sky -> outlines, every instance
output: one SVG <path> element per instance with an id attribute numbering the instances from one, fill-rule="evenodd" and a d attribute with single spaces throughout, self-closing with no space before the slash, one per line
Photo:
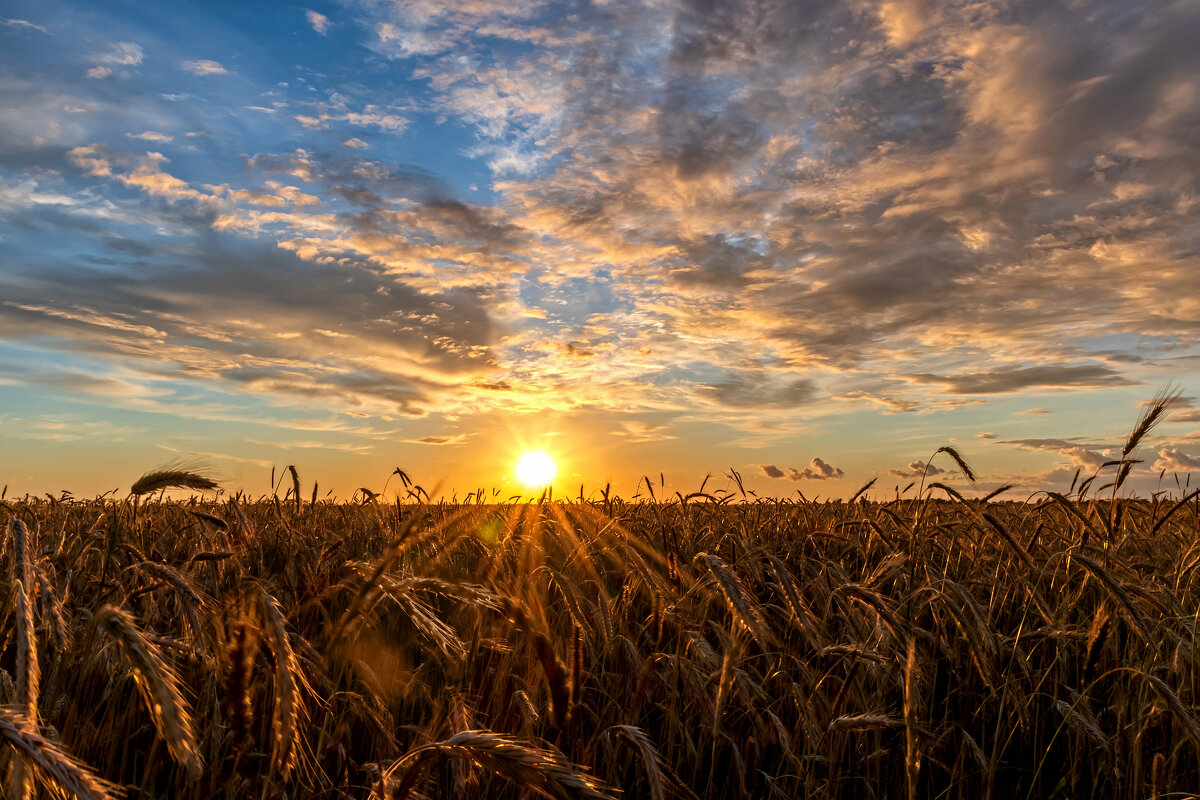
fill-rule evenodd
<path id="1" fill-rule="evenodd" d="M 141 473 L 170 462 L 205 465 L 233 489 L 269 493 L 272 468 L 294 463 L 303 479 L 345 498 L 360 486 L 379 491 L 397 467 L 431 491 L 520 493 L 513 465 L 524 450 L 544 450 L 557 461 L 559 496 L 613 489 L 667 494 L 736 486 L 767 496 L 846 497 L 871 478 L 885 498 L 921 475 L 966 486 L 939 446 L 953 445 L 979 472 L 978 494 L 1012 482 L 1014 499 L 1091 474 L 1116 452 L 1149 398 L 1165 384 L 1183 391 L 1178 407 L 1142 446 L 1131 486 L 1150 493 L 1200 466 L 1200 59 L 1200 2 L 723 0 L 207 2 L 8 1 L 0 5 L 0 481 L 13 493 L 124 491 Z"/>

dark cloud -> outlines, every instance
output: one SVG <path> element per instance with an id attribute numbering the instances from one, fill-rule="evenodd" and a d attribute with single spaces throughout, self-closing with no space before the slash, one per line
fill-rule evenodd
<path id="1" fill-rule="evenodd" d="M 846 475 L 842 469 L 829 464 L 818 457 L 814 457 L 809 465 L 800 470 L 788 468 L 788 476 L 792 481 L 807 480 L 816 480 L 839 479 Z"/>
<path id="2" fill-rule="evenodd" d="M 6 301 L 0 307 L 0 337 L 39 335 L 47 347 L 89 353 L 106 359 L 135 358 L 144 374 L 225 382 L 256 393 L 290 395 L 311 401 L 355 405 L 367 403 L 409 414 L 424 413 L 445 388 L 495 372 L 488 352 L 496 333 L 482 303 L 469 291 L 451 290 L 438 294 L 420 294 L 379 270 L 363 264 L 328 265 L 309 262 L 276 248 L 246 248 L 214 237 L 202 254 L 174 257 L 169 267 L 128 269 L 119 272 L 64 265 L 35 275 L 11 273 L 0 279 Z"/>
<path id="3" fill-rule="evenodd" d="M 1095 364 L 1091 365 L 1050 365 L 1034 367 L 1016 367 L 983 372 L 947 376 L 924 373 L 912 374 L 906 377 L 915 383 L 944 385 L 952 392 L 962 394 L 996 394 L 1017 392 L 1032 387 L 1090 387 L 1130 385 L 1132 382 L 1122 377 L 1109 366 Z"/>
<path id="4" fill-rule="evenodd" d="M 695 391 L 700 398 L 724 406 L 735 408 L 788 408 L 802 406 L 812 401 L 817 395 L 816 385 L 810 380 L 795 380 L 773 385 L 761 376 L 738 374 L 721 383 L 697 385 Z"/>
<path id="5" fill-rule="evenodd" d="M 453 434 L 455 435 L 427 436 L 405 440 L 414 443 L 433 445 L 451 445 L 460 444 L 464 442 L 469 438 L 469 434 Z"/>
<path id="6" fill-rule="evenodd" d="M 774 465 L 761 465 L 760 469 L 764 476 L 771 478 L 787 478 L 793 481 L 841 479 L 845 474 L 843 470 L 828 463 L 818 457 L 814 457 L 808 465 L 801 469 L 789 467 L 784 471 Z"/>
<path id="7" fill-rule="evenodd" d="M 1026 438 L 1022 439 L 1004 440 L 1002 444 L 1008 444 L 1021 449 L 1040 451 L 1055 451 L 1065 449 L 1072 449 L 1080 447 L 1097 448 L 1103 448 L 1103 445 L 1085 443 L 1078 440 L 1074 440 L 1051 438 Z"/>
<path id="8" fill-rule="evenodd" d="M 907 470 L 889 469 L 888 474 L 895 477 L 904 479 L 920 477 L 930 477 L 945 474 L 947 474 L 947 471 L 935 465 L 918 460 L 908 463 Z"/>

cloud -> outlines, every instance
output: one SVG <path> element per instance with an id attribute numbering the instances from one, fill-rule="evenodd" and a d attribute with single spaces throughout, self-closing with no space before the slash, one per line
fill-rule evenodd
<path id="1" fill-rule="evenodd" d="M 954 409 L 981 401 L 973 401 L 962 398 L 935 398 L 909 399 L 882 394 L 878 394 L 865 390 L 852 390 L 837 395 L 835 399 L 865 400 L 883 408 L 882 414 L 887 415 L 899 413 L 930 414 Z M 900 392 L 905 391 L 903 387 L 894 387 Z"/>
<path id="2" fill-rule="evenodd" d="M 664 423 L 654 423 L 642 420 L 625 420 L 620 423 L 625 439 L 631 442 L 649 442 L 673 440 L 679 438 L 667 432 L 670 426 Z"/>
<path id="3" fill-rule="evenodd" d="M 1091 443 L 1070 439 L 1039 438 L 1006 440 L 1001 442 L 1023 450 L 1046 452 L 1054 452 L 1066 457 L 1072 466 L 1093 470 L 1110 460 L 1110 448 L 1102 444 Z"/>
<path id="4" fill-rule="evenodd" d="M 49 34 L 48 29 L 41 25 L 22 19 L 16 19 L 6 18 L 0 20 L 6 27 L 28 30 L 34 30 L 45 34 Z"/>
<path id="5" fill-rule="evenodd" d="M 162 169 L 162 165 L 170 160 L 158 153 L 147 153 L 144 157 L 113 151 L 102 145 L 94 144 L 72 148 L 67 155 L 72 163 L 91 177 L 113 177 L 128 187 L 140 189 L 149 195 L 173 202 L 185 200 L 204 202 L 214 200 L 214 195 L 196 190 L 184 181 Z"/>
<path id="6" fill-rule="evenodd" d="M 505 25 L 528 19 L 546 4 L 540 0 L 516 4 L 492 0 L 477 0 L 471 3 L 435 4 L 412 0 L 401 0 L 381 8 L 373 4 L 364 4 L 363 10 L 374 15 L 369 18 L 374 36 L 371 46 L 390 57 L 407 57 L 417 55 L 433 55 L 450 50 L 478 31 L 504 39 Z M 518 39 L 524 36 L 518 29 L 514 29 Z"/>
<path id="7" fill-rule="evenodd" d="M 369 148 L 369 144 L 361 139 L 356 137 L 353 137 L 343 142 L 343 146 L 349 147 L 355 149 L 365 149 Z"/>
<path id="8" fill-rule="evenodd" d="M 1189 408 L 1171 413 L 1166 421 L 1170 422 L 1200 422 L 1200 409 L 1192 408 Z"/>
<path id="9" fill-rule="evenodd" d="M 818 457 L 814 457 L 809 464 L 802 469 L 797 469 L 793 467 L 788 467 L 786 473 L 775 465 L 761 465 L 760 469 L 763 475 L 770 478 L 787 478 L 793 481 L 812 480 L 819 480 L 841 479 L 845 474 L 843 470 L 828 463 Z"/>
<path id="10" fill-rule="evenodd" d="M 839 479 L 844 477 L 844 471 L 827 463 L 820 458 L 814 457 L 809 465 L 798 471 L 793 468 L 788 468 L 788 476 L 792 481 L 805 480 L 816 480 Z"/>
<path id="11" fill-rule="evenodd" d="M 25 365 L 8 364 L 0 363 L 0 385 L 28 385 L 44 387 L 67 393 L 100 397 L 149 397 L 165 393 L 145 385 L 121 378 L 105 375 L 98 375 L 74 371 L 47 369 L 31 369 Z"/>
<path id="12" fill-rule="evenodd" d="M 312 10 L 306 10 L 305 14 L 308 22 L 315 32 L 322 35 L 326 35 L 330 26 L 329 20 L 327 16 L 316 11 Z"/>
<path id="13" fill-rule="evenodd" d="M 369 103 L 362 106 L 360 110 L 354 110 L 346 98 L 336 94 L 331 100 L 307 103 L 314 111 L 310 114 L 300 114 L 293 116 L 303 127 L 313 130 L 327 129 L 338 123 L 345 123 L 351 126 L 361 128 L 376 128 L 392 134 L 398 134 L 404 131 L 410 124 L 408 117 L 393 107 Z M 366 143 L 356 137 L 349 140 L 360 144 L 347 144 L 352 147 L 367 147 Z"/>
<path id="14" fill-rule="evenodd" d="M 921 402 L 874 394 L 861 390 L 854 390 L 840 395 L 841 398 L 850 399 L 864 399 L 889 410 L 883 413 L 905 412 L 909 413 L 916 412 L 922 409 Z"/>
<path id="15" fill-rule="evenodd" d="M 252 247 L 218 233 L 210 235 L 204 251 L 177 251 L 170 267 L 118 274 L 63 265 L 28 274 L 8 273 L 0 281 L 5 301 L 0 307 L 0 339 L 36 337 L 49 352 L 84 353 L 98 365 L 136 365 L 141 375 L 186 396 L 188 385 L 234 396 L 269 397 L 282 406 L 291 404 L 409 416 L 449 410 L 470 399 L 469 385 L 497 372 L 487 355 L 494 336 L 492 324 L 477 297 L 454 290 L 425 294 L 416 292 L 368 265 L 346 262 L 334 267 L 308 262 L 273 247 Z M 9 379 L 122 398 L 145 394 L 113 379 L 15 370 Z M 158 399 L 161 411 L 178 403 L 174 396 Z"/>
<path id="16" fill-rule="evenodd" d="M 1031 408 L 1017 413 L 1021 415 L 1045 415 L 1054 413 L 1053 409 L 1039 408 Z"/>
<path id="17" fill-rule="evenodd" d="M 945 474 L 950 474 L 946 470 L 931 464 L 918 460 L 908 463 L 907 470 L 889 469 L 888 474 L 895 477 L 903 479 L 913 478 L 922 476 L 929 477 Z"/>
<path id="18" fill-rule="evenodd" d="M 986 440 L 992 440 L 997 438 L 996 434 L 991 432 L 980 432 L 976 434 L 976 438 Z"/>
<path id="19" fill-rule="evenodd" d="M 375 91 L 373 62 L 347 64 L 362 80 L 340 82 L 303 62 L 285 87 L 251 73 L 225 87 L 227 109 L 214 96 L 169 104 L 130 81 L 50 88 L 52 69 L 35 87 L 5 83 L 0 146 L 7 172 L 6 244 L 37 235 L 84 255 L 77 264 L 23 251 L 4 284 L 8 338 L 30 325 L 64 349 L 92 347 L 101 359 L 129 359 L 234 393 L 377 409 L 395 397 L 396 414 L 456 409 L 593 407 L 678 418 L 693 415 L 763 440 L 795 433 L 751 426 L 875 408 L 901 414 L 921 436 L 931 429 L 915 413 L 937 414 L 1002 395 L 1114 389 L 1142 382 L 1200 352 L 1200 300 L 1185 288 L 1200 268 L 1194 240 L 1197 118 L 1194 5 L 1175 3 L 1120 13 L 1103 1 L 1087 16 L 1053 3 L 988 6 L 901 0 L 884 4 L 721 2 L 550 4 L 484 0 L 447 4 L 403 0 L 339 5 L 338 24 L 357 26 L 374 59 L 412 77 L 401 96 Z M 263 286 L 308 279 L 310 287 L 281 286 L 294 308 L 266 297 L 265 329 L 251 327 L 257 288 L 238 288 L 220 264 L 213 283 L 237 299 L 238 315 L 222 316 L 227 300 L 200 282 L 210 238 L 217 252 L 253 251 L 276 271 L 245 267 Z M 466 142 L 445 174 L 397 161 L 394 146 L 428 123 Z M 200 147 L 203 156 L 116 153 L 122 133 L 201 129 L 214 135 L 173 143 Z M 137 70 L 142 47 L 99 39 L 100 56 L 69 62 L 109 77 Z M 89 268 L 120 278 L 89 301 L 71 287 L 92 285 Z M 1095 446 L 1065 440 L 1047 453 L 1092 460 Z M 63 297 L 30 266 L 37 259 L 69 290 Z M 661 431 L 613 426 L 621 437 L 658 436 Z M 318 292 L 328 293 L 342 318 L 320 311 Z M 335 333 L 368 341 L 359 356 Z M 97 114 L 69 115 L 61 109 L 92 104 Z M 461 179 L 487 188 L 475 195 L 454 186 Z"/>
<path id="20" fill-rule="evenodd" d="M 775 383 L 765 376 L 748 373 L 735 373 L 722 382 L 698 385 L 695 389 L 696 396 L 720 406 L 736 408 L 790 408 L 804 405 L 816 397 L 817 389 L 813 381 L 802 379 Z"/>
<path id="21" fill-rule="evenodd" d="M 0 424 L 4 425 L 7 436 L 60 442 L 103 441 L 123 441 L 145 432 L 142 428 L 89 419 L 80 414 L 49 414 L 32 417 L 6 416 L 0 418 Z"/>
<path id="22" fill-rule="evenodd" d="M 140 45 L 130 42 L 117 42 L 108 50 L 91 56 L 92 62 L 96 64 L 115 66 L 136 66 L 142 63 L 144 55 L 143 49 Z"/>
<path id="23" fill-rule="evenodd" d="M 1094 364 L 1090 365 L 1050 365 L 1031 367 L 1015 367 L 949 376 L 942 376 L 926 373 L 913 374 L 906 377 L 914 383 L 941 384 L 958 394 L 992 394 L 1011 393 L 1034 387 L 1095 387 L 1128 385 L 1132 382 L 1122 377 L 1107 365 Z"/>
<path id="24" fill-rule="evenodd" d="M 108 50 L 92 54 L 89 58 L 93 66 L 86 71 L 86 76 L 91 79 L 103 80 L 114 75 L 129 76 L 130 72 L 128 68 L 140 65 L 144 57 L 144 50 L 139 44 L 128 42 L 116 42 Z"/>
<path id="25" fill-rule="evenodd" d="M 155 131 L 145 131 L 139 134 L 127 133 L 125 135 L 130 138 L 140 139 L 146 141 L 158 143 L 169 143 L 173 141 L 173 136 Z"/>
<path id="26" fill-rule="evenodd" d="M 223 65 L 216 61 L 203 59 L 201 60 L 184 60 L 180 62 L 180 69 L 198 76 L 224 75 L 230 73 Z"/>
<path id="27" fill-rule="evenodd" d="M 1186 473 L 1195 471 L 1200 473 L 1200 458 L 1194 457 L 1176 449 L 1164 449 L 1159 451 L 1158 458 L 1153 465 L 1153 469 L 1160 472 L 1164 470 L 1168 472 Z"/>
<path id="28" fill-rule="evenodd" d="M 471 434 L 455 434 L 451 435 L 434 435 L 404 440 L 412 443 L 442 446 L 445 445 L 457 445 L 466 442 L 471 436 Z"/>

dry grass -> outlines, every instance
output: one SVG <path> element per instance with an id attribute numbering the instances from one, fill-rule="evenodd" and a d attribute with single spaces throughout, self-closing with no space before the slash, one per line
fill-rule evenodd
<path id="1" fill-rule="evenodd" d="M 653 798 L 1178 797 L 1200 793 L 1200 641 L 1200 504 L 1195 493 L 1113 501 L 1074 491 L 1035 502 L 984 502 L 931 486 L 912 498 L 848 504 L 745 499 L 722 491 L 641 503 L 605 495 L 595 502 L 488 505 L 429 504 L 302 502 L 299 475 L 292 469 L 286 503 L 268 497 L 169 501 L 8 499 L 0 595 L 8 599 L 0 654 L 0 729 L 11 797 L 51 790 L 68 796 L 173 798 L 312 797 L 643 797 Z M 1155 421 L 1156 403 L 1131 436 L 1133 445 Z"/>

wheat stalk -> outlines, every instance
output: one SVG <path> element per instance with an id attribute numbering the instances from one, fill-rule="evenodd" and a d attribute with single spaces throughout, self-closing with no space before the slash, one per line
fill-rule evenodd
<path id="1" fill-rule="evenodd" d="M 910 637 L 907 648 L 907 655 L 904 672 L 904 701 L 905 759 L 907 792 L 909 800 L 915 800 L 918 796 L 919 777 L 922 757 L 922 748 L 918 736 L 918 717 L 922 704 L 918 686 L 916 646 L 916 640 Z"/>
<path id="2" fill-rule="evenodd" d="M 645 731 L 637 726 L 624 724 L 613 726 L 607 730 L 611 733 L 615 733 L 628 742 L 638 753 L 646 771 L 651 800 L 665 800 L 665 783 L 662 765 L 658 751 Z"/>
<path id="3" fill-rule="evenodd" d="M 205 637 L 200 613 L 204 605 L 204 601 L 185 576 L 168 564 L 152 561 L 142 561 L 136 565 L 138 569 L 150 576 L 171 586 L 180 600 L 188 626 L 196 642 L 202 642 Z"/>
<path id="4" fill-rule="evenodd" d="M 261 597 L 265 635 L 275 661 L 274 676 L 274 700 L 272 726 L 271 775 L 277 775 L 286 782 L 298 756 L 297 738 L 301 709 L 299 693 L 299 666 L 286 629 L 286 619 L 276 599 L 264 592 Z"/>
<path id="5" fill-rule="evenodd" d="M 17 674 L 16 689 L 18 706 L 28 719 L 36 724 L 38 717 L 38 701 L 41 674 L 37 649 L 37 640 L 32 605 L 25 591 L 22 581 L 18 580 L 13 584 L 14 598 L 17 615 Z"/>
<path id="6" fill-rule="evenodd" d="M 740 579 L 729 569 L 721 558 L 715 555 L 702 552 L 693 557 L 693 563 L 702 562 L 715 577 L 732 615 L 759 645 L 765 648 L 771 645 L 773 638 L 767 625 L 755 606 L 748 598 L 748 593 Z"/>
<path id="7" fill-rule="evenodd" d="M 454 735 L 445 740 L 416 748 L 390 765 L 383 773 L 383 781 L 395 775 L 396 787 L 391 797 L 395 800 L 407 800 L 439 757 L 453 757 L 467 760 L 482 768 L 504 777 L 518 786 L 554 800 L 614 800 L 607 787 L 565 759 L 561 754 L 523 742 L 511 736 L 486 730 L 469 730 Z"/>
<path id="8" fill-rule="evenodd" d="M 253 709 L 250 696 L 250 685 L 257 647 L 256 631 L 248 615 L 236 620 L 233 625 L 233 632 L 226 651 L 226 672 L 223 684 L 224 704 L 226 716 L 229 721 L 235 748 L 241 745 L 248 733 L 253 716 Z"/>
<path id="9" fill-rule="evenodd" d="M 60 745 L 44 736 L 27 716 L 13 708 L 0 706 L 0 737 L 16 751 L 19 763 L 29 766 L 47 787 L 57 795 L 85 800 L 116 800 L 122 796 L 120 788 L 102 779 L 88 766 L 72 756 Z"/>
<path id="10" fill-rule="evenodd" d="M 133 674 L 140 693 L 154 721 L 157 731 L 166 743 L 171 756 L 194 776 L 199 776 L 202 766 L 190 712 L 180 689 L 179 680 L 174 671 L 125 611 L 107 604 L 96 614 L 95 621 L 115 639 Z"/>
<path id="11" fill-rule="evenodd" d="M 143 474 L 130 488 L 130 493 L 136 497 L 152 493 L 161 490 L 171 488 L 191 489 L 201 491 L 213 491 L 219 488 L 219 483 L 213 478 L 195 470 L 189 470 L 168 467 Z"/>

